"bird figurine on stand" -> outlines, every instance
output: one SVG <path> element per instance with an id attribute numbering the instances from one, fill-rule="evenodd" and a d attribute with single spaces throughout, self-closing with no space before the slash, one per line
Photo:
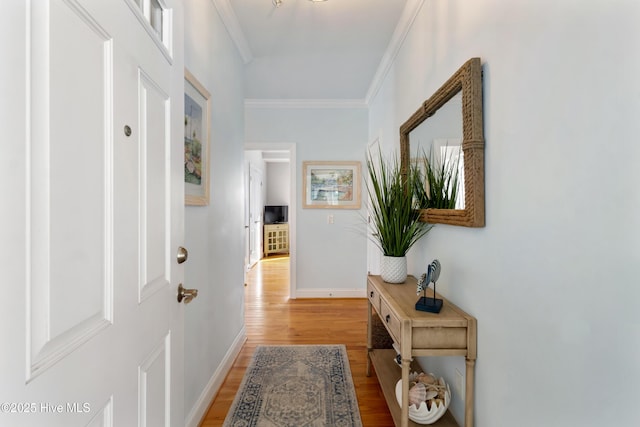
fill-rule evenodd
<path id="1" fill-rule="evenodd" d="M 436 258 L 427 266 L 427 272 L 421 275 L 417 285 L 417 294 L 423 292 L 423 296 L 416 302 L 415 306 L 416 310 L 435 313 L 439 313 L 443 304 L 443 299 L 436 299 L 436 283 L 439 277 L 441 269 L 441 264 Z M 426 295 L 426 290 L 432 281 L 434 285 L 433 297 L 429 298 Z"/>

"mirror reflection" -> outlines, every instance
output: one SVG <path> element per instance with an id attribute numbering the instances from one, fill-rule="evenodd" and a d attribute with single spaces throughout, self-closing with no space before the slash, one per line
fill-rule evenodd
<path id="1" fill-rule="evenodd" d="M 418 170 L 422 177 L 424 196 L 419 198 L 419 204 L 422 209 L 434 208 L 439 209 L 464 209 L 465 205 L 464 184 L 464 161 L 462 149 L 463 132 L 462 125 L 462 96 L 461 91 L 444 105 L 431 117 L 419 125 L 409 133 L 411 144 L 410 149 L 411 162 Z"/>

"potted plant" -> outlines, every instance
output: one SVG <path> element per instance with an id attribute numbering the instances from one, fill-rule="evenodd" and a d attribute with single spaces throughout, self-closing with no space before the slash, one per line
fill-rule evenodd
<path id="1" fill-rule="evenodd" d="M 389 160 L 384 159 L 379 149 L 377 161 L 368 151 L 367 160 L 368 180 L 366 184 L 369 201 L 371 239 L 381 251 L 383 256 L 381 263 L 381 277 L 385 282 L 394 283 L 402 283 L 406 280 L 407 274 L 406 254 L 417 241 L 431 230 L 432 225 L 420 221 L 419 200 L 414 190 L 421 185 L 416 181 L 421 180 L 421 175 L 416 166 L 411 166 L 405 175 L 396 156 Z"/>

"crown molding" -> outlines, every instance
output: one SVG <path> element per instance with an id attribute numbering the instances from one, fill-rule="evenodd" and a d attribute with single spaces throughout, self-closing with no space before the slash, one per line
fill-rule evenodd
<path id="1" fill-rule="evenodd" d="M 247 64 L 253 60 L 253 55 L 243 32 L 240 26 L 236 15 L 228 0 L 212 0 L 215 7 L 217 9 L 221 19 L 227 30 L 231 38 L 235 44 L 243 60 L 244 64 Z"/>
<path id="2" fill-rule="evenodd" d="M 364 100 L 354 99 L 245 99 L 245 106 L 257 108 L 366 108 L 377 94 L 381 87 L 413 23 L 425 0 L 408 0 L 387 48 L 375 73 Z M 253 55 L 233 9 L 228 0 L 211 0 L 218 11 L 222 21 L 239 52 L 245 65 L 253 60 Z"/>
<path id="3" fill-rule="evenodd" d="M 408 0 L 401 16 L 395 29 L 390 42 L 377 69 L 366 95 L 365 100 L 366 105 L 369 105 L 380 89 L 398 53 L 401 48 L 412 25 L 425 0 Z"/>
<path id="4" fill-rule="evenodd" d="M 245 99 L 244 103 L 245 107 L 254 108 L 324 108 L 328 109 L 345 108 L 367 108 L 367 103 L 362 99 Z"/>

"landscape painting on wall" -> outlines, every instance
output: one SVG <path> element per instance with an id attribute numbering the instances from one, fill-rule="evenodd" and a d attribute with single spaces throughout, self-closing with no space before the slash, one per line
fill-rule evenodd
<path id="1" fill-rule="evenodd" d="M 340 161 L 305 161 L 303 165 L 303 208 L 359 209 L 361 205 L 360 183 L 361 177 L 360 162 Z"/>
<path id="2" fill-rule="evenodd" d="M 185 149 L 185 182 L 197 185 L 201 185 L 202 181 L 202 113 L 202 109 L 189 95 L 185 94 L 185 133 L 184 137 Z"/>
<path id="3" fill-rule="evenodd" d="M 186 205 L 198 205 L 203 206 L 209 204 L 209 186 L 210 176 L 209 172 L 210 122 L 210 94 L 189 71 L 185 69 L 184 119 L 184 165 L 185 201 Z"/>

